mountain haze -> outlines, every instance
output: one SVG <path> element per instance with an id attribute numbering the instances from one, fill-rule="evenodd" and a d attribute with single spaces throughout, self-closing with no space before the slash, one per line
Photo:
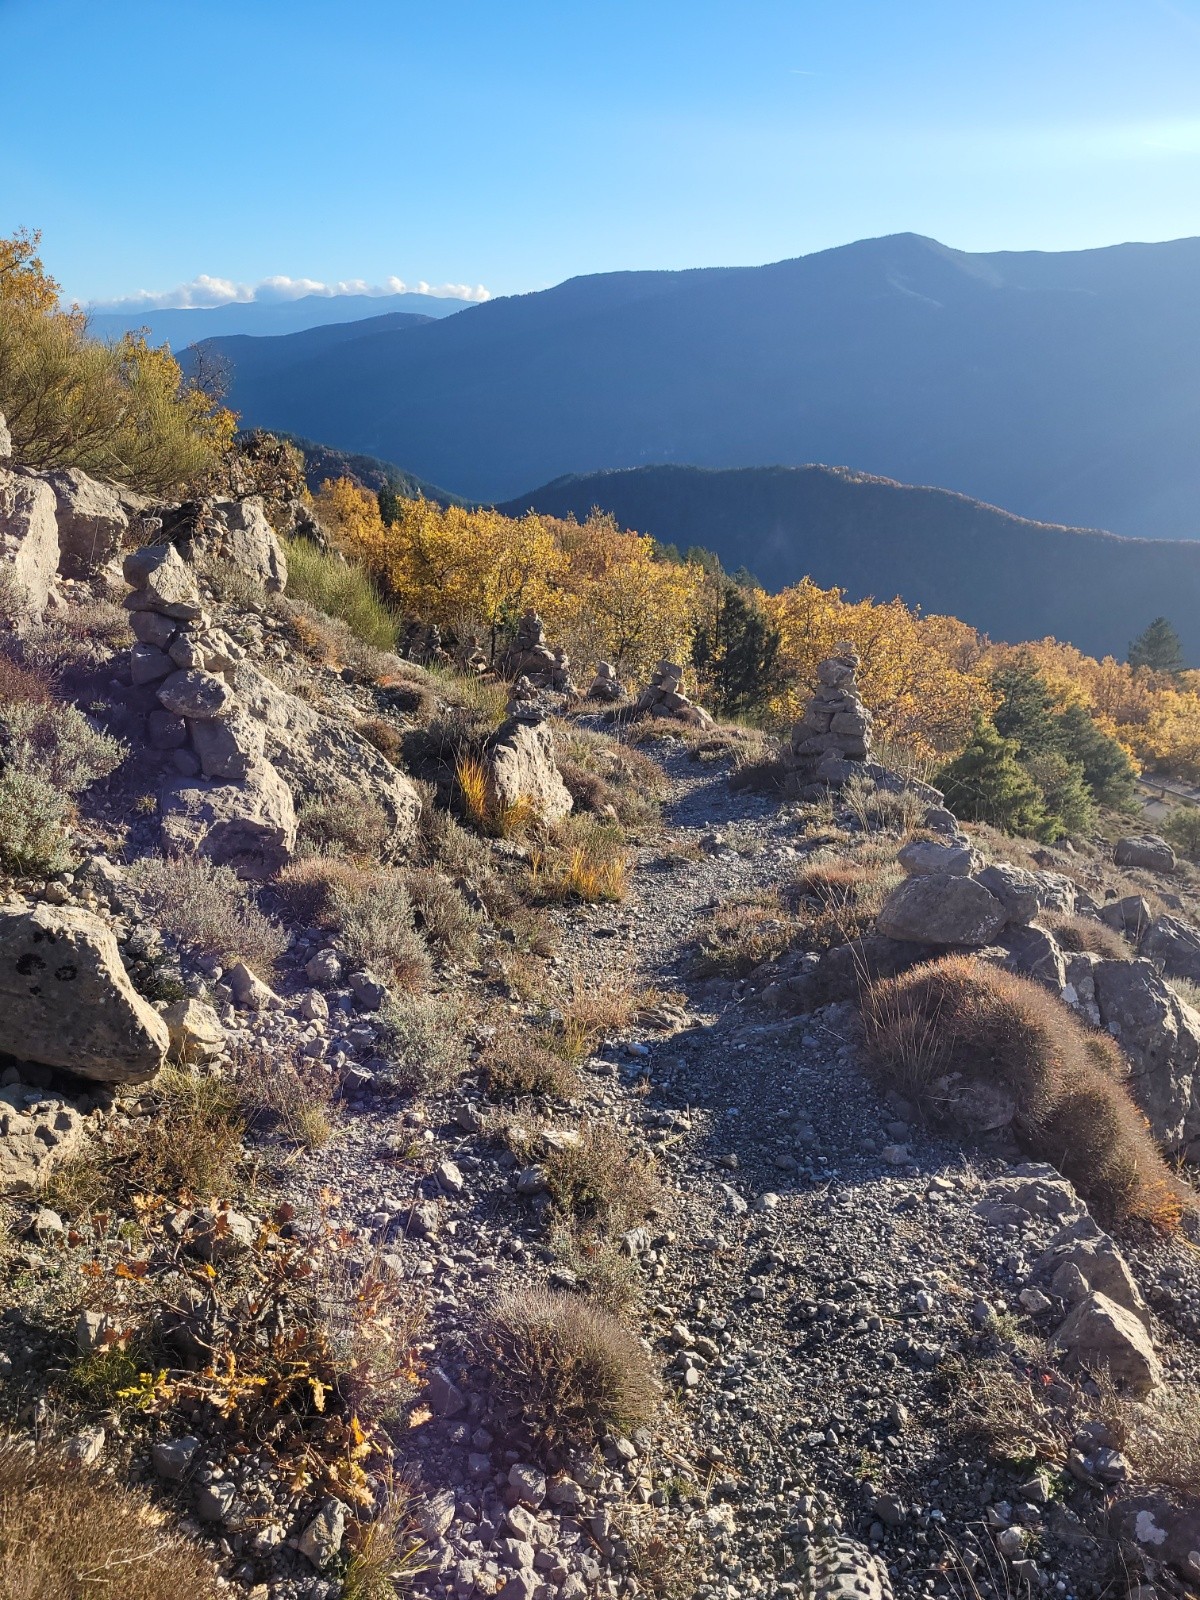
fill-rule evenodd
<path id="1" fill-rule="evenodd" d="M 714 470 L 663 466 L 561 478 L 500 507 L 514 516 L 531 508 L 550 515 L 584 517 L 594 505 L 614 514 L 622 524 L 681 548 L 699 544 L 717 552 L 728 571 L 746 565 L 769 590 L 809 577 L 823 587 L 842 587 L 848 599 L 902 597 L 909 605 L 958 617 L 999 640 L 1018 641 L 1052 634 L 1093 655 L 1113 654 L 1123 659 L 1129 640 L 1157 615 L 1169 616 L 1181 636 L 1189 664 L 1200 664 L 1200 541 L 1136 540 L 1095 530 L 1029 521 L 961 495 L 822 466 Z"/>
<path id="2" fill-rule="evenodd" d="M 475 500 L 503 500 L 560 474 L 672 461 L 715 467 L 831 462 L 910 483 L 936 483 L 1036 519 L 1157 537 L 1192 537 L 1200 524 L 1200 239 L 1064 253 L 968 253 L 904 233 L 760 267 L 617 273 L 578 278 L 545 291 L 473 305 L 430 324 L 378 332 L 297 359 L 286 347 L 256 352 L 253 368 L 235 375 L 231 398 L 246 424 L 286 429 L 346 449 L 404 461 L 413 472 Z"/>
<path id="3" fill-rule="evenodd" d="M 107 339 L 148 327 L 152 342 L 168 342 L 176 352 L 204 339 L 240 334 L 256 336 L 283 335 L 315 327 L 379 318 L 391 313 L 418 315 L 430 320 L 451 315 L 461 310 L 466 302 L 444 297 L 409 292 L 392 295 L 309 295 L 290 300 L 257 300 L 207 308 L 127 309 L 89 312 L 89 324 L 95 336 Z"/>

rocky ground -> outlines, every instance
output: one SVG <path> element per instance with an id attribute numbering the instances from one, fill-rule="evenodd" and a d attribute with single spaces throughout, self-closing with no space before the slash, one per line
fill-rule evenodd
<path id="1" fill-rule="evenodd" d="M 81 804 L 70 869 L 8 876 L 0 941 L 25 979 L 47 939 L 75 938 L 96 987 L 95 1024 L 55 1055 L 65 1024 L 7 1039 L 0 1149 L 8 1228 L 1 1253 L 0 1404 L 9 1427 L 99 1474 L 143 1484 L 210 1553 L 220 1587 L 261 1600 L 380 1600 L 396 1587 L 457 1600 L 864 1595 L 1187 1595 L 1200 1579 L 1200 1275 L 1190 1222 L 1173 1238 L 1129 1226 L 1112 1239 L 1057 1168 L 1025 1160 L 1007 1114 L 981 1138 L 945 1140 L 871 1070 L 852 961 L 913 958 L 923 905 L 984 920 L 969 938 L 939 923 L 937 947 L 958 942 L 1039 979 L 1077 1013 L 1121 1036 L 1159 1139 L 1181 1155 L 1200 1131 L 1200 1017 L 1158 973 L 1200 962 L 1193 887 L 1142 850 L 1123 877 L 1100 852 L 1040 856 L 956 821 L 879 768 L 888 804 L 836 784 L 868 744 L 850 662 L 832 662 L 827 711 L 852 723 L 836 749 L 809 726 L 835 787 L 789 801 L 740 782 L 751 738 L 739 730 L 615 724 L 559 694 L 556 716 L 505 723 L 502 794 L 494 735 L 503 689 L 351 649 L 344 633 L 284 600 L 275 536 L 244 508 L 218 524 L 227 541 L 262 533 L 250 576 L 155 554 L 124 573 L 145 640 L 123 633 L 120 570 L 58 583 L 58 612 L 11 648 L 14 704 L 39 672 L 129 746 Z M 657 1390 L 585 1440 L 522 1408 L 492 1333 L 515 1303 L 601 1320 L 610 1387 L 645 1366 Z M 167 795 L 198 849 L 236 824 L 235 861 L 258 887 L 160 857 Z M 852 929 L 814 902 L 815 869 L 858 886 Z M 466 748 L 482 761 L 479 828 L 463 827 L 468 778 L 445 754 Z M 384 832 L 355 839 L 346 786 L 370 789 Z M 81 1083 L 67 1068 L 85 1058 L 140 1081 Z M 1089 945 L 1067 924 L 1039 925 L 1047 908 L 1084 911 Z M 6 968 L 9 1022 L 30 996 Z M 53 982 L 76 982 L 75 962 L 57 961 Z M 523 794 L 546 812 L 528 827 Z"/>

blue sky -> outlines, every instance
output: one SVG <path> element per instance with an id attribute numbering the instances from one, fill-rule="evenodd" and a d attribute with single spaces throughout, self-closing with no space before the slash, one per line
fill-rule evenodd
<path id="1" fill-rule="evenodd" d="M 45 258 L 72 297 L 102 300 L 192 283 L 200 274 L 246 286 L 274 277 L 381 285 L 391 278 L 514 293 L 596 270 L 765 262 L 881 233 L 914 230 L 966 249 L 1064 249 L 1200 233 L 1200 0 L 790 0 L 635 0 L 459 0 L 451 5 L 380 0 L 0 0 L 0 58 L 11 63 L 0 102 L 0 234 L 22 224 L 43 228 Z"/>

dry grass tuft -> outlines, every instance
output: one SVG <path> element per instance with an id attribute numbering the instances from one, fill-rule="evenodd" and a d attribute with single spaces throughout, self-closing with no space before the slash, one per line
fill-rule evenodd
<path id="1" fill-rule="evenodd" d="M 494 794 L 486 759 L 478 754 L 463 753 L 458 756 L 455 765 L 455 790 L 459 804 L 467 820 L 482 833 L 492 837 L 507 838 L 524 832 L 534 822 L 534 812 L 530 803 L 523 798 L 512 804 L 501 804 Z"/>
<path id="2" fill-rule="evenodd" d="M 583 1059 L 600 1043 L 615 1036 L 630 1026 L 637 1011 L 638 1000 L 628 980 L 618 976 L 605 981 L 586 984 L 576 980 L 570 997 L 562 1007 L 546 1036 L 548 1047 L 571 1062 Z"/>
<path id="3" fill-rule="evenodd" d="M 548 1151 L 541 1161 L 550 1195 L 558 1209 L 606 1233 L 619 1235 L 643 1221 L 655 1208 L 661 1196 L 661 1179 L 652 1155 L 631 1151 L 626 1133 L 610 1123 L 586 1122 L 580 1127 L 578 1139 Z"/>
<path id="4" fill-rule="evenodd" d="M 652 1420 L 660 1392 L 647 1352 L 635 1335 L 608 1312 L 580 1298 L 535 1290 L 504 1296 L 478 1334 L 478 1353 L 490 1374 L 490 1393 L 498 1412 L 540 1458 L 552 1466 L 568 1452 L 595 1446 L 607 1431 L 626 1431 Z"/>
<path id="5" fill-rule="evenodd" d="M 237 1091 L 240 1105 L 251 1125 L 276 1131 L 292 1144 L 311 1150 L 324 1146 L 333 1134 L 333 1081 L 328 1071 L 317 1062 L 297 1056 L 289 1058 L 259 1048 L 242 1060 L 237 1077 Z"/>
<path id="6" fill-rule="evenodd" d="M 584 816 L 572 816 L 552 830 L 546 843 L 530 855 L 530 892 L 535 901 L 545 904 L 568 903 L 576 900 L 591 904 L 620 902 L 626 895 L 629 859 L 619 827 Z"/>
<path id="7" fill-rule="evenodd" d="M 1111 1037 L 1091 1030 L 1039 984 L 967 957 L 955 956 L 917 967 L 896 978 L 878 980 L 864 991 L 863 1015 L 869 1049 L 877 1074 L 943 1123 L 954 1085 L 978 1083 L 1011 1092 L 1016 1105 L 1013 1130 L 1028 1153 L 1057 1166 L 1107 1223 L 1140 1220 L 1168 1233 L 1180 1224 L 1185 1192 L 1164 1163 L 1143 1117 L 1122 1083 L 1129 1069 Z"/>
<path id="8" fill-rule="evenodd" d="M 46 1451 L 34 1451 L 14 1439 L 0 1443 L 0 1593 L 7 1600 L 96 1600 L 100 1596 L 132 1600 L 216 1600 L 218 1590 L 214 1572 L 198 1548 L 170 1529 L 168 1518 L 143 1495 L 70 1465 Z"/>
<path id="9" fill-rule="evenodd" d="M 764 891 L 732 896 L 713 912 L 700 931 L 695 965 L 699 975 L 745 976 L 763 963 L 776 958 L 789 948 L 804 926 L 803 922 L 785 909 L 778 893 Z"/>
<path id="10" fill-rule="evenodd" d="M 259 910 L 252 893 L 231 868 L 215 866 L 201 858 L 178 857 L 169 861 L 147 858 L 136 862 L 130 872 L 134 882 L 151 917 L 165 932 L 171 933 L 194 948 L 223 960 L 242 959 L 264 978 L 286 948 L 287 938 L 281 926 Z"/>
<path id="11" fill-rule="evenodd" d="M 1090 952 L 1106 959 L 1129 960 L 1133 952 L 1121 935 L 1103 923 L 1086 916 L 1044 911 L 1038 918 L 1064 950 L 1077 953 Z"/>

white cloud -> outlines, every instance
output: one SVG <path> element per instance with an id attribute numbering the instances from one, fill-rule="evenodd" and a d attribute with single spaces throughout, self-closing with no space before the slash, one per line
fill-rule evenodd
<path id="1" fill-rule="evenodd" d="M 238 303 L 292 300 L 311 295 L 330 297 L 356 295 L 375 297 L 411 293 L 475 302 L 488 301 L 491 293 L 482 285 L 444 283 L 436 286 L 423 280 L 412 282 L 391 275 L 377 286 L 360 279 L 326 283 L 315 279 L 273 275 L 253 284 L 238 283 L 230 279 L 201 274 L 191 281 L 164 292 L 141 290 L 123 298 L 91 302 L 89 309 L 120 312 L 172 308 L 209 308 Z"/>

